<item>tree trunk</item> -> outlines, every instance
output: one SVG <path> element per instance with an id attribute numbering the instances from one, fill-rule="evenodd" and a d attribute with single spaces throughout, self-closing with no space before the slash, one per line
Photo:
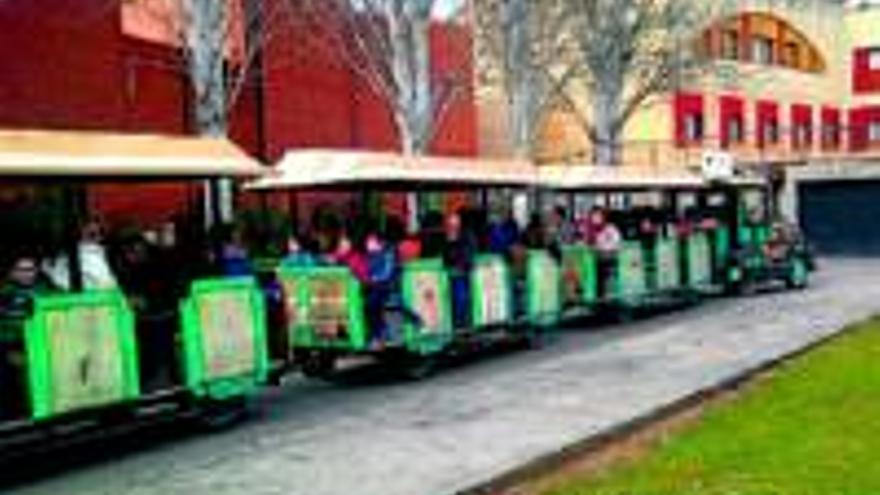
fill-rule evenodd
<path id="1" fill-rule="evenodd" d="M 528 159 L 532 156 L 535 127 L 537 90 L 530 50 L 530 16 L 528 0 L 504 0 L 502 4 L 502 26 L 505 49 L 504 60 L 508 80 L 510 133 L 514 155 L 518 158 Z"/>
<path id="2" fill-rule="evenodd" d="M 611 166 L 618 165 L 620 160 L 619 151 L 620 147 L 619 124 L 619 118 L 621 94 L 620 85 L 613 84 L 597 85 L 597 90 L 594 96 L 594 123 L 595 127 L 593 139 L 594 153 L 594 161 L 596 165 L 605 166 Z"/>
<path id="3" fill-rule="evenodd" d="M 214 0 L 187 0 L 189 16 L 186 37 L 189 54 L 189 74 L 194 96 L 195 107 L 193 111 L 197 135 L 213 138 L 226 138 L 228 131 L 227 100 L 225 75 L 226 21 L 226 2 Z M 207 184 L 205 188 L 205 214 L 206 224 L 210 226 L 217 222 L 230 222 L 233 216 L 233 186 L 231 180 L 224 179 L 213 185 Z"/>
<path id="4" fill-rule="evenodd" d="M 404 154 L 421 154 L 427 151 L 429 140 L 432 134 L 433 115 L 434 111 L 433 104 L 430 67 L 430 42 L 429 38 L 431 2 L 423 0 L 392 0 L 387 2 L 385 16 L 387 20 L 391 44 L 392 69 L 396 92 L 394 106 L 395 120 Z"/>
<path id="5" fill-rule="evenodd" d="M 392 71 L 397 92 L 394 107 L 395 118 L 402 153 L 407 156 L 418 156 L 427 153 L 434 128 L 434 102 L 431 84 L 430 49 L 430 27 L 432 0 L 390 0 L 385 3 L 385 18 L 387 19 L 392 52 Z M 419 202 L 417 193 L 410 193 L 407 197 L 408 223 L 411 229 L 418 228 Z"/>

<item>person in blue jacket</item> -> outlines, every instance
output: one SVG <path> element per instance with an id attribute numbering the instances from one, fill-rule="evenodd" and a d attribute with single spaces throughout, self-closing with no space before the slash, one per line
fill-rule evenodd
<path id="1" fill-rule="evenodd" d="M 391 330 L 385 322 L 385 314 L 388 305 L 393 302 L 393 298 L 397 295 L 401 268 L 395 247 L 386 241 L 376 230 L 368 233 L 364 241 L 364 245 L 366 253 L 367 275 L 365 285 L 367 316 L 373 341 L 377 343 L 392 340 L 397 336 L 390 335 Z"/>

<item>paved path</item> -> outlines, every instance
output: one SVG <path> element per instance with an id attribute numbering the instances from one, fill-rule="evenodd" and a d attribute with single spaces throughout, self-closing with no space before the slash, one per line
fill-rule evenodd
<path id="1" fill-rule="evenodd" d="M 846 324 L 880 312 L 880 261 L 840 260 L 826 263 L 809 291 L 713 301 L 694 309 L 598 331 L 567 333 L 543 351 L 516 353 L 458 367 L 420 384 L 379 384 L 341 387 L 298 382 L 265 397 L 260 418 L 225 433 L 191 438 L 69 473 L 13 491 L 19 494 L 103 494 L 272 495 L 451 495 L 539 457 L 648 412 L 838 331 Z"/>

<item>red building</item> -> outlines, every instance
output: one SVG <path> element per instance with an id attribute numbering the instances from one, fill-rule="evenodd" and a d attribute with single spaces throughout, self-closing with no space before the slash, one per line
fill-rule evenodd
<path id="1" fill-rule="evenodd" d="M 123 2 L 118 0 L 38 0 L 0 3 L 0 127 L 31 128 L 87 129 L 131 132 L 182 133 L 192 132 L 188 84 L 181 55 L 172 43 L 162 43 L 125 23 Z M 252 69 L 252 79 L 260 84 L 248 84 L 237 100 L 230 119 L 232 138 L 254 155 L 270 163 L 291 147 L 327 147 L 385 149 L 396 148 L 397 136 L 388 109 L 327 46 L 317 51 L 308 41 L 309 33 L 289 25 L 272 35 L 271 42 L 264 46 L 260 65 Z M 466 84 L 442 122 L 431 150 L 438 154 L 471 155 L 477 152 L 476 113 L 472 88 Z M 144 212 L 143 203 L 152 205 L 143 216 L 147 220 L 164 218 L 188 200 L 183 186 L 140 187 L 137 194 L 121 200 L 119 195 L 94 195 L 98 208 L 111 215 L 119 210 Z M 431 33 L 435 73 L 457 69 L 471 73 L 470 33 L 457 25 L 436 25 Z"/>

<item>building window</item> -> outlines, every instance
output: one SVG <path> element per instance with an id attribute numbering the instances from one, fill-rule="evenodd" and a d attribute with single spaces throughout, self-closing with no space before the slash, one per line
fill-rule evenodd
<path id="1" fill-rule="evenodd" d="M 810 124 L 804 123 L 798 123 L 794 128 L 794 142 L 796 147 L 807 147 L 811 140 L 811 128 Z"/>
<path id="2" fill-rule="evenodd" d="M 779 128 L 779 124 L 777 120 L 773 119 L 774 120 L 769 120 L 764 123 L 762 133 L 762 139 L 765 144 L 775 144 L 779 142 L 780 135 Z"/>
<path id="3" fill-rule="evenodd" d="M 801 66 L 800 53 L 798 44 L 791 42 L 785 44 L 784 51 L 784 61 L 785 65 L 793 68 L 797 68 Z"/>
<path id="4" fill-rule="evenodd" d="M 742 143 L 744 139 L 744 126 L 742 117 L 738 116 L 727 119 L 725 129 L 725 134 L 726 142 L 735 144 L 738 143 Z"/>
<path id="5" fill-rule="evenodd" d="M 876 144 L 880 144 L 880 121 L 876 120 L 869 123 L 868 130 L 868 139 L 869 143 Z"/>
<path id="6" fill-rule="evenodd" d="M 684 137 L 687 142 L 701 141 L 703 139 L 704 129 L 704 118 L 702 113 L 691 113 L 684 116 Z"/>
<path id="7" fill-rule="evenodd" d="M 757 36 L 752 39 L 752 61 L 756 63 L 768 65 L 773 64 L 774 42 L 771 38 L 761 36 Z"/>
<path id="8" fill-rule="evenodd" d="M 734 30 L 726 30 L 722 36 L 722 57 L 729 60 L 737 60 L 741 57 L 739 55 L 740 49 L 740 39 L 738 31 Z"/>
<path id="9" fill-rule="evenodd" d="M 828 122 L 823 124 L 822 129 L 822 139 L 823 143 L 827 146 L 834 147 L 839 144 L 840 136 L 840 131 L 841 131 L 839 123 L 833 122 Z"/>
<path id="10" fill-rule="evenodd" d="M 868 53 L 868 69 L 872 71 L 880 71 L 880 48 L 871 48 Z"/>

